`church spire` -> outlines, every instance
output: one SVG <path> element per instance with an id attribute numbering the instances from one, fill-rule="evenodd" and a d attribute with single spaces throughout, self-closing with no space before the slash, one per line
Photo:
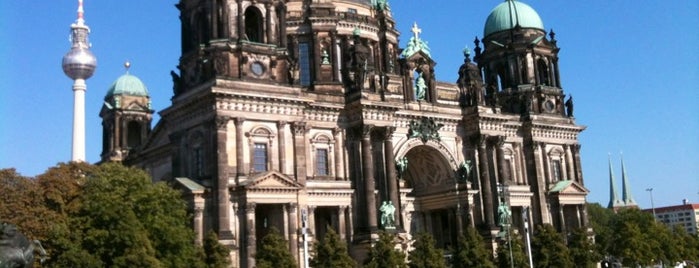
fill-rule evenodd
<path id="1" fill-rule="evenodd" d="M 610 188 L 610 201 L 608 205 L 608 208 L 624 207 L 624 203 L 619 199 L 616 188 L 615 184 L 615 180 L 613 170 L 611 159 L 611 154 L 609 157 L 609 166 Z"/>
<path id="2" fill-rule="evenodd" d="M 629 183 L 623 159 L 623 155 L 621 156 L 622 174 L 623 201 L 625 204 L 625 206 L 637 206 L 637 202 L 633 199 L 630 187 L 630 183 Z"/>

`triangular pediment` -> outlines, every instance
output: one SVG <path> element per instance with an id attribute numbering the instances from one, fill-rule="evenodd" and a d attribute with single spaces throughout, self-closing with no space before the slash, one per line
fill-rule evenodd
<path id="1" fill-rule="evenodd" d="M 563 180 L 565 181 L 560 181 L 553 185 L 550 189 L 549 193 L 556 193 L 560 195 L 586 195 L 590 192 L 585 187 L 574 181 L 570 180 Z"/>
<path id="2" fill-rule="evenodd" d="M 251 177 L 245 182 L 241 183 L 246 189 L 295 189 L 300 189 L 301 185 L 296 182 L 291 178 L 277 171 L 270 171 L 256 174 Z"/>
<path id="3" fill-rule="evenodd" d="M 420 50 L 418 51 L 417 51 L 413 54 L 405 58 L 406 61 L 410 62 L 429 63 L 431 63 L 430 64 L 434 62 L 428 54 Z"/>

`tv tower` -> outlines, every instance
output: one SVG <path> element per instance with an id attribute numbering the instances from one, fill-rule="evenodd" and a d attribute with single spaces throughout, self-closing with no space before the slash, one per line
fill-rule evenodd
<path id="1" fill-rule="evenodd" d="M 72 146 L 72 150 L 71 161 L 78 162 L 83 162 L 86 160 L 85 155 L 85 99 L 86 85 L 85 80 L 91 77 L 96 69 L 97 63 L 95 56 L 91 53 L 89 49 L 91 45 L 88 40 L 90 29 L 84 22 L 83 0 L 78 0 L 77 21 L 71 25 L 71 50 L 63 57 L 62 66 L 64 73 L 73 80 L 74 104 Z"/>

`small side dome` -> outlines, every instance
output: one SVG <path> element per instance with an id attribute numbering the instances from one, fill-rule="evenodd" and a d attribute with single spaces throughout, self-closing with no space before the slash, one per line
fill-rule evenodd
<path id="1" fill-rule="evenodd" d="M 523 28 L 532 28 L 544 31 L 543 23 L 537 12 L 529 6 L 516 0 L 506 0 L 505 2 L 498 5 L 492 10 L 486 21 L 484 29 L 484 37 L 497 32 L 513 29 L 518 25 Z"/>
<path id="2" fill-rule="evenodd" d="M 143 82 L 137 77 L 127 73 L 119 77 L 110 87 L 105 98 L 106 99 L 116 95 L 142 96 L 149 97 L 147 89 Z"/>

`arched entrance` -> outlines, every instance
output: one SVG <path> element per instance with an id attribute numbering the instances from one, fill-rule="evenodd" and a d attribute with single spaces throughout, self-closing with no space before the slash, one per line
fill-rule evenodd
<path id="1" fill-rule="evenodd" d="M 454 169 L 443 153 L 430 145 L 419 145 L 410 149 L 405 155 L 408 161 L 408 166 L 402 177 L 403 189 L 409 191 L 405 201 L 412 203 L 405 212 L 410 217 L 410 222 L 406 229 L 413 235 L 423 231 L 429 233 L 435 238 L 437 247 L 445 249 L 452 247 L 456 244 L 458 227 L 456 211 L 459 200 L 455 191 L 456 182 Z"/>

